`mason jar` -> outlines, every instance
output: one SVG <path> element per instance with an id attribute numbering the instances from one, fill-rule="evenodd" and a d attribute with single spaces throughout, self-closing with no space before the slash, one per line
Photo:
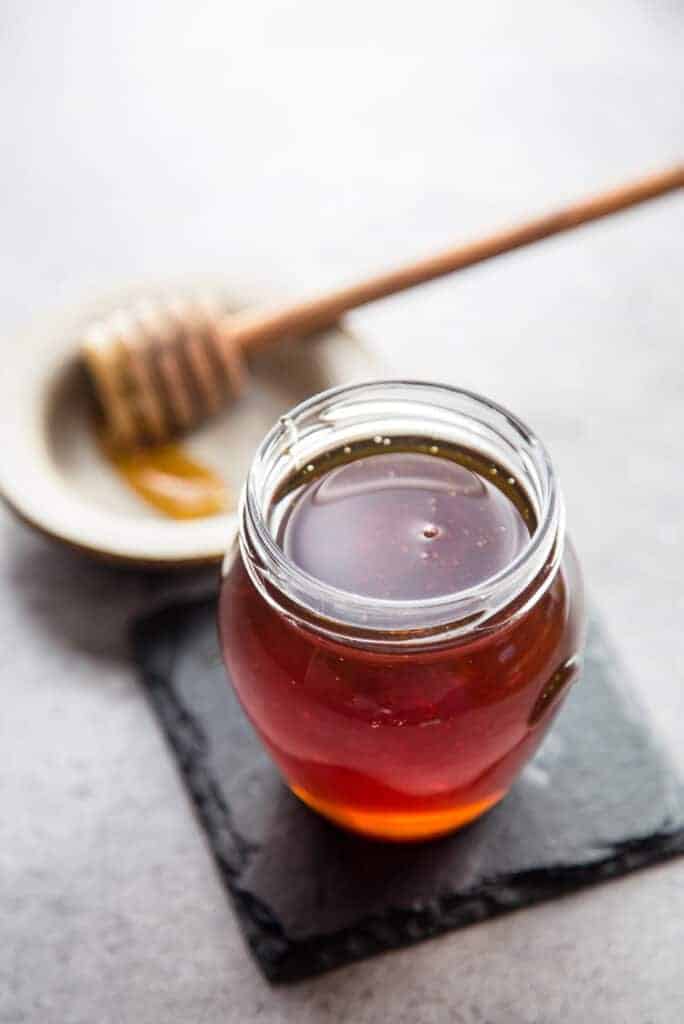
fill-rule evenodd
<path id="1" fill-rule="evenodd" d="M 241 503 L 238 539 L 225 558 L 219 605 L 219 626 L 225 666 L 245 712 L 290 789 L 311 808 L 345 828 L 386 840 L 416 840 L 447 833 L 480 816 L 504 797 L 523 766 L 535 754 L 580 668 L 584 629 L 582 580 L 577 560 L 566 533 L 564 507 L 557 476 L 545 448 L 531 430 L 506 409 L 474 393 L 431 383 L 386 381 L 333 389 L 307 400 L 280 419 L 261 444 L 251 465 Z M 288 555 L 278 535 L 286 496 L 305 489 L 307 480 L 376 450 L 378 459 L 397 451 L 431 454 L 453 453 L 474 472 L 494 474 L 528 511 L 526 540 L 492 575 L 465 586 L 456 573 L 447 591 L 410 598 L 363 592 L 319 578 Z M 343 520 L 331 518 L 329 544 L 334 552 Z M 394 527 L 393 505 L 387 509 L 387 530 Z M 363 534 L 363 519 L 350 525 Z"/>

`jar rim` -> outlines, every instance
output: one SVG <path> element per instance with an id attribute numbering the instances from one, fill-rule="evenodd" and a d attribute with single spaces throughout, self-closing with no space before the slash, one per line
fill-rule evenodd
<path id="1" fill-rule="evenodd" d="M 240 539 L 243 558 L 253 581 L 266 599 L 285 613 L 330 636 L 348 640 L 350 631 L 368 641 L 382 642 L 461 634 L 485 625 L 493 615 L 512 603 L 544 569 L 555 570 L 562 556 L 564 529 L 564 507 L 558 480 L 547 450 L 533 431 L 505 407 L 468 389 L 417 380 L 390 379 L 335 387 L 319 393 L 298 404 L 272 427 L 258 448 L 249 472 L 242 497 Z M 317 419 L 324 437 L 329 441 L 336 425 L 352 425 L 358 434 L 363 417 L 343 414 L 345 404 L 367 406 L 368 416 L 379 416 L 383 403 L 405 403 L 423 411 L 425 426 L 429 423 L 428 413 L 449 413 L 491 431 L 490 439 L 517 445 L 533 494 L 529 495 L 535 505 L 536 525 L 524 547 L 508 564 L 483 581 L 454 592 L 415 600 L 371 597 L 346 591 L 316 578 L 291 560 L 276 541 L 269 526 L 268 513 L 275 489 L 268 473 L 280 459 L 290 460 L 289 472 L 281 465 L 281 480 L 313 455 L 292 456 L 296 444 L 302 440 L 299 428 Z M 371 437 L 382 430 L 369 418 L 360 436 Z M 556 572 L 545 572 L 546 588 Z M 333 446 L 329 443 L 321 447 L 319 438 L 319 452 Z M 425 436 L 441 438 L 427 429 Z M 337 434 L 334 445 L 343 443 Z M 277 597 L 286 598 L 284 607 Z M 534 601 L 540 596 L 536 587 Z"/>

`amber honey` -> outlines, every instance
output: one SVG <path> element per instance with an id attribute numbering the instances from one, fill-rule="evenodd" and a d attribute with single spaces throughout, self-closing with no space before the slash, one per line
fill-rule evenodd
<path id="1" fill-rule="evenodd" d="M 166 517 L 179 520 L 200 518 L 220 514 L 230 510 L 231 502 L 229 490 L 225 482 L 216 472 L 190 456 L 178 445 L 170 443 L 138 447 L 131 449 L 119 449 L 98 432 L 99 448 L 109 464 L 126 486 L 147 504 Z"/>
<path id="2" fill-rule="evenodd" d="M 443 617 L 453 598 L 455 616 L 463 611 L 458 596 L 472 598 L 518 564 L 524 564 L 542 513 L 509 466 L 475 449 L 428 436 L 379 434 L 330 447 L 286 476 L 272 494 L 265 522 L 284 564 L 318 587 L 326 600 L 302 615 L 297 595 L 281 593 L 274 574 L 255 572 L 248 537 L 227 563 L 220 602 L 220 630 L 229 673 L 248 716 L 293 791 L 310 806 L 342 826 L 373 836 L 396 840 L 418 839 L 445 833 L 474 819 L 501 799 L 541 741 L 578 667 L 582 628 L 581 590 L 575 558 L 567 548 L 561 560 L 556 546 L 531 578 L 490 615 L 472 611 L 451 623 Z M 412 620 L 413 611 L 442 609 L 439 623 Z M 354 623 L 340 621 L 347 599 L 358 613 Z"/>

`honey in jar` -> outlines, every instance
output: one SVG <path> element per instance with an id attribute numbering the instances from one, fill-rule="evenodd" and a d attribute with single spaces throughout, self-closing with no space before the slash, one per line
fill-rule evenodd
<path id="1" fill-rule="evenodd" d="M 230 677 L 247 714 L 290 788 L 312 808 L 344 827 L 381 839 L 414 840 L 444 834 L 476 818 L 503 798 L 524 764 L 535 753 L 579 668 L 583 629 L 582 588 L 576 559 L 565 536 L 563 506 L 554 471 L 541 443 L 510 413 L 475 395 L 435 385 L 386 382 L 341 389 L 313 398 L 282 419 L 263 443 L 251 469 L 242 506 L 240 541 L 226 559 L 219 612 L 223 651 Z"/>

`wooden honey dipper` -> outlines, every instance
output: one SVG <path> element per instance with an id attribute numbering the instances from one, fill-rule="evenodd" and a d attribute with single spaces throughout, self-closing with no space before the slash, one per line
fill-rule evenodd
<path id="1" fill-rule="evenodd" d="M 230 395 L 239 395 L 245 381 L 244 356 L 249 351 L 283 338 L 302 338 L 333 326 L 344 313 L 367 303 L 684 187 L 684 164 L 678 164 L 666 170 L 591 197 L 535 219 L 352 285 L 273 312 L 229 315 L 217 304 L 179 299 L 166 303 L 147 302 L 93 324 L 83 337 L 82 354 L 104 417 L 105 434 L 109 443 L 123 449 L 151 442 L 158 443 L 194 426 L 218 410 Z"/>

